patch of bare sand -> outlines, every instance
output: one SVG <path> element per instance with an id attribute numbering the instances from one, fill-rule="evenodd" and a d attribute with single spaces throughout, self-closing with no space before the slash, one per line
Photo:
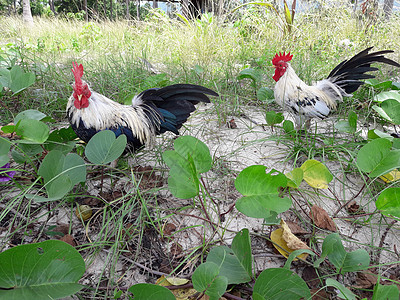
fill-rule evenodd
<path id="1" fill-rule="evenodd" d="M 168 191 L 166 185 L 157 194 L 165 200 L 158 203 L 162 216 L 167 216 L 173 211 L 180 211 L 167 218 L 167 222 L 176 226 L 172 241 L 161 243 L 166 254 L 171 254 L 174 244 L 179 246 L 178 258 L 189 257 L 181 269 L 181 275 L 189 275 L 193 270 L 193 266 L 198 261 L 198 257 L 191 254 L 208 242 L 213 241 L 212 245 L 230 245 L 237 231 L 247 228 L 258 236 L 252 236 L 252 247 L 254 255 L 256 272 L 273 267 L 282 267 L 285 262 L 284 258 L 276 253 L 267 240 L 259 236 L 269 236 L 272 227 L 263 225 L 263 220 L 247 217 L 234 208 L 221 219 L 218 214 L 227 212 L 241 195 L 234 189 L 234 179 L 246 167 L 257 164 L 266 166 L 268 173 L 272 168 L 285 173 L 295 168 L 293 160 L 286 160 L 288 154 L 292 149 L 278 138 L 283 132 L 268 126 L 261 126 L 264 122 L 264 113 L 258 108 L 245 108 L 245 115 L 228 117 L 228 122 L 232 117 L 236 125 L 235 130 L 220 122 L 213 106 L 208 105 L 200 108 L 185 126 L 186 130 L 181 130 L 182 135 L 191 135 L 203 141 L 209 148 L 214 161 L 213 170 L 203 175 L 208 190 L 216 203 L 206 198 L 208 217 L 202 211 L 200 203 L 189 200 L 176 199 Z M 400 247 L 398 234 L 400 227 L 397 222 L 386 232 L 387 224 L 393 221 L 382 217 L 379 213 L 368 215 L 375 211 L 374 199 L 366 191 L 358 192 L 363 189 L 364 181 L 360 174 L 344 173 L 346 166 L 334 160 L 315 157 L 326 165 L 334 177 L 327 190 L 315 190 L 303 182 L 300 193 L 294 192 L 292 209 L 280 215 L 286 220 L 297 223 L 310 233 L 301 238 L 308 243 L 313 232 L 315 244 L 308 244 L 317 251 L 321 251 L 322 241 L 329 232 L 314 227 L 309 216 L 310 206 L 315 204 L 326 210 L 333 219 L 348 251 L 363 248 L 370 253 L 372 264 L 394 262 L 400 260 L 394 249 Z M 129 160 L 132 165 L 149 165 L 160 166 L 160 153 L 155 153 L 152 149 L 148 149 Z M 364 212 L 365 216 L 351 217 L 344 204 L 351 199 L 355 200 Z M 317 132 L 332 132 L 333 120 L 318 122 Z M 170 145 L 171 136 L 164 135 L 158 138 L 158 145 Z M 132 283 L 143 282 L 143 277 L 132 276 Z M 129 189 L 129 182 L 124 181 L 124 185 Z M 181 207 L 190 207 L 182 211 Z M 211 219 L 214 225 L 206 220 Z M 316 130 L 314 125 L 310 130 Z M 154 155 L 154 160 L 148 158 Z M 294 265 L 302 264 L 298 262 Z"/>

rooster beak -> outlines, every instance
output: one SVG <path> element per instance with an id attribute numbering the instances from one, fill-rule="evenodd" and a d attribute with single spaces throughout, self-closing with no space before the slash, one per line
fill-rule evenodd
<path id="1" fill-rule="evenodd" d="M 82 95 L 77 95 L 79 101 L 81 101 Z"/>

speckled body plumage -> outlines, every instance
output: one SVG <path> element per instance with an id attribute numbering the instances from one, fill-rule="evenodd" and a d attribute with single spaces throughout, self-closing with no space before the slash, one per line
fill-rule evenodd
<path id="1" fill-rule="evenodd" d="M 273 60 L 273 64 L 276 69 L 275 74 L 273 77 L 276 82 L 274 93 L 275 101 L 286 110 L 294 114 L 297 127 L 300 128 L 305 122 L 312 118 L 317 117 L 323 119 L 327 117 L 331 111 L 336 109 L 337 103 L 343 101 L 343 97 L 348 97 L 364 83 L 361 79 L 374 78 L 373 74 L 366 74 L 366 72 L 378 70 L 377 68 L 371 67 L 371 63 L 378 62 L 400 67 L 398 63 L 392 60 L 385 58 L 384 54 L 394 52 L 390 50 L 368 53 L 372 48 L 372 46 L 359 53 L 350 59 L 344 61 L 333 69 L 326 79 L 317 82 L 313 85 L 308 85 L 299 78 L 292 67 L 289 62 L 292 58 L 291 54 L 280 53 L 275 56 Z"/>

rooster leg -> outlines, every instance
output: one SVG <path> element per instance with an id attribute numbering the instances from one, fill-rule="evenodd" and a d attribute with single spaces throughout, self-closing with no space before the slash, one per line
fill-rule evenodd
<path id="1" fill-rule="evenodd" d="M 294 115 L 295 123 L 295 129 L 298 131 L 302 129 L 305 121 L 305 118 L 304 117 L 297 114 Z"/>
<path id="2" fill-rule="evenodd" d="M 299 131 L 303 129 L 308 130 L 310 128 L 311 124 L 311 120 L 310 118 L 306 118 L 303 116 L 300 117 L 296 115 L 295 117 L 295 121 L 296 127 L 294 128 L 298 131 Z"/>
<path id="3" fill-rule="evenodd" d="M 311 124 L 311 119 L 307 119 L 305 123 L 305 128 L 308 130 L 310 128 Z"/>

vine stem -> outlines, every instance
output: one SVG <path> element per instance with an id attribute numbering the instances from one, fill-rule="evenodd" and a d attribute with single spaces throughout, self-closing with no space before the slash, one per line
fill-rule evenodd
<path id="1" fill-rule="evenodd" d="M 120 255 L 121 258 L 137 266 L 146 271 L 155 275 L 162 276 L 170 276 L 170 274 L 165 273 L 154 270 L 151 269 L 123 255 Z M 103 249 L 101 250 L 110 254 L 110 251 L 106 249 Z"/>
<path id="2" fill-rule="evenodd" d="M 199 194 L 199 198 L 201 205 L 206 217 L 207 222 L 212 226 L 214 232 L 218 231 L 217 230 L 208 213 L 205 207 L 204 203 L 202 199 L 202 197 L 200 197 L 200 192 Z"/>
<path id="3" fill-rule="evenodd" d="M 366 185 L 365 182 L 357 194 L 340 206 L 333 215 L 332 217 L 336 217 L 337 214 L 352 201 L 358 197 L 364 189 Z"/>

